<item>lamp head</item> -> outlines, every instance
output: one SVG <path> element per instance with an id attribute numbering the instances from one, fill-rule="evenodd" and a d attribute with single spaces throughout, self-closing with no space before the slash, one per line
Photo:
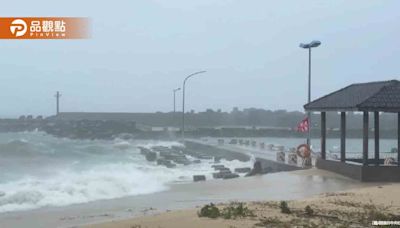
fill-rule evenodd
<path id="1" fill-rule="evenodd" d="M 298 45 L 302 48 L 306 48 L 305 49 L 317 47 L 321 45 L 321 42 L 317 40 L 315 40 L 307 44 L 300 43 L 300 45 Z"/>

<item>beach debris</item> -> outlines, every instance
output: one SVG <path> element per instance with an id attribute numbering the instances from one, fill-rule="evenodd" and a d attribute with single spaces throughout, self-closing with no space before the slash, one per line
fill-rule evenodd
<path id="1" fill-rule="evenodd" d="M 256 141 L 252 141 L 251 144 L 252 147 L 256 147 L 257 143 Z"/>
<path id="2" fill-rule="evenodd" d="M 246 167 L 242 168 L 235 168 L 234 171 L 236 173 L 248 173 L 252 170 L 251 169 L 250 167 Z"/>
<path id="3" fill-rule="evenodd" d="M 218 139 L 218 145 L 224 145 L 224 139 Z"/>
<path id="4" fill-rule="evenodd" d="M 193 181 L 196 182 L 201 181 L 205 181 L 206 180 L 206 176 L 204 175 L 193 175 Z"/>

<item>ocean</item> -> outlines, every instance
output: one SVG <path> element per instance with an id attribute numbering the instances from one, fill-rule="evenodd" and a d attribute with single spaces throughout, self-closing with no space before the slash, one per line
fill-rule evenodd
<path id="1" fill-rule="evenodd" d="M 181 145 L 177 142 L 160 141 L 126 140 L 121 139 L 109 140 L 77 140 L 53 137 L 42 132 L 23 132 L 19 133 L 0 133 L 0 213 L 27 210 L 45 207 L 56 207 L 82 203 L 154 193 L 168 190 L 172 184 L 176 184 L 192 182 L 192 175 L 206 175 L 207 179 L 211 179 L 214 171 L 212 167 L 214 160 L 203 160 L 199 164 L 179 165 L 175 168 L 167 168 L 148 161 L 140 153 L 138 146 L 148 147 L 155 146 L 164 146 Z M 283 145 L 287 147 L 293 147 L 303 142 L 303 139 L 293 138 L 258 138 L 257 141 Z M 221 164 L 232 169 L 242 167 L 253 167 L 254 158 L 247 162 L 221 160 Z M 397 140 L 381 140 L 382 151 L 388 151 L 397 145 Z M 362 145 L 361 139 L 350 139 L 346 142 L 348 147 L 356 151 L 360 149 Z M 328 139 L 328 148 L 333 149 L 337 148 L 339 144 L 339 139 Z M 315 145 L 318 148 L 318 140 L 314 139 Z M 189 156 L 189 160 L 196 159 Z"/>

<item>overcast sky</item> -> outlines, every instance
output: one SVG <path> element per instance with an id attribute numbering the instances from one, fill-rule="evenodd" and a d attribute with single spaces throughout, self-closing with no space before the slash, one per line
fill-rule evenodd
<path id="1" fill-rule="evenodd" d="M 313 50 L 312 99 L 352 83 L 383 80 L 399 79 L 400 35 L 400 1 L 332 1 L 200 0 L 150 0 L 110 1 L 106 2 L 74 0 L 62 1 L 2 1 L 0 16 L 81 16 L 91 18 L 92 38 L 87 40 L 0 40 L 0 118 L 28 114 L 49 116 L 55 113 L 55 91 L 62 91 L 61 111 L 141 112 L 172 111 L 172 88 L 181 87 L 185 76 L 201 69 L 208 72 L 192 79 L 187 82 L 187 110 L 201 111 L 210 108 L 229 111 L 235 106 L 242 108 L 252 107 L 270 109 L 301 110 L 307 98 L 307 82 L 308 58 L 307 51 L 298 47 L 300 42 L 308 42 L 315 39 L 322 42 L 321 46 Z M 181 109 L 181 92 L 176 105 Z"/>

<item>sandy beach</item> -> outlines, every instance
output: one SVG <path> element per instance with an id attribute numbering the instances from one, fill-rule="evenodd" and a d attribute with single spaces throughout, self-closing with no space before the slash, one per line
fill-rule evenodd
<path id="1" fill-rule="evenodd" d="M 254 216 L 231 219 L 218 218 L 214 219 L 199 217 L 198 215 L 199 207 L 186 210 L 181 210 L 173 211 L 119 221 L 113 221 L 100 224 L 89 225 L 87 228 L 150 228 L 213 227 L 224 227 L 228 228 L 239 227 L 288 227 L 296 225 L 307 225 L 311 227 L 341 226 L 346 227 L 350 225 L 357 227 L 363 227 L 372 225 L 372 219 L 377 218 L 383 219 L 388 218 L 400 218 L 400 198 L 398 194 L 400 191 L 400 184 L 377 184 L 376 186 L 362 187 L 346 191 L 342 191 L 325 193 L 303 199 L 286 201 L 292 213 L 286 214 L 281 212 L 279 201 L 264 201 L 248 202 L 244 205 L 254 212 Z M 313 214 L 307 214 L 304 209 L 307 205 L 313 210 Z M 217 207 L 221 209 L 230 205 L 228 204 L 218 204 Z"/>

